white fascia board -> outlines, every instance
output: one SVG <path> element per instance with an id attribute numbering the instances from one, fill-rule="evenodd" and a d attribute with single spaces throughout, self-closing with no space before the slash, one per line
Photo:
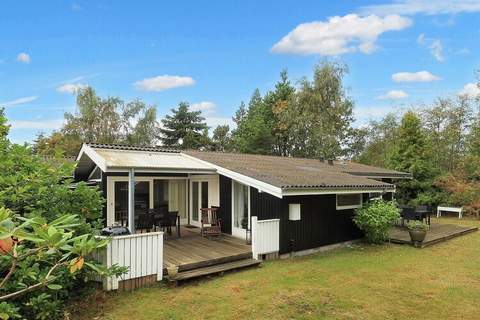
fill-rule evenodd
<path id="1" fill-rule="evenodd" d="M 87 155 L 104 173 L 107 169 L 106 162 L 104 158 L 102 157 L 94 150 L 91 147 L 84 143 L 77 157 L 76 161 L 80 160 L 83 154 Z"/>
<path id="2" fill-rule="evenodd" d="M 197 174 L 215 174 L 217 170 L 213 169 L 209 170 L 201 169 L 187 169 L 189 168 L 184 169 L 160 168 L 149 168 L 129 167 L 107 167 L 106 173 L 107 172 L 129 172 L 130 169 L 133 168 L 135 169 L 135 173 L 174 173 Z"/>
<path id="3" fill-rule="evenodd" d="M 281 198 L 283 197 L 282 190 L 281 188 L 272 185 L 239 173 L 233 171 L 211 163 L 183 153 L 181 155 L 200 162 L 201 163 L 211 166 L 217 170 L 217 173 L 223 175 L 239 182 L 255 188 L 262 192 L 266 192 L 276 197 Z"/>
<path id="4" fill-rule="evenodd" d="M 384 190 L 380 189 L 352 189 L 348 190 L 344 189 L 331 190 L 325 189 L 314 189 L 310 190 L 306 189 L 302 190 L 290 190 L 286 189 L 288 190 L 283 190 L 283 196 L 287 196 L 308 195 L 316 195 L 339 194 L 345 194 L 368 193 L 376 193 L 381 192 L 394 193 L 396 189 L 388 189 Z"/>

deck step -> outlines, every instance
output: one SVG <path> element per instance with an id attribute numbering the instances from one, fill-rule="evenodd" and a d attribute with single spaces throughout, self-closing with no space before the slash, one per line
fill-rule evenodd
<path id="1" fill-rule="evenodd" d="M 174 280 L 176 281 L 180 281 L 198 277 L 206 276 L 232 270 L 244 268 L 261 264 L 261 261 L 252 259 L 242 259 L 244 260 L 239 260 L 231 262 L 205 267 L 187 271 L 179 272 Z"/>

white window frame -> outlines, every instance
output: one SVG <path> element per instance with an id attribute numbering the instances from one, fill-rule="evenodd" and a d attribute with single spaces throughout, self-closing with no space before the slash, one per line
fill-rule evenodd
<path id="1" fill-rule="evenodd" d="M 113 225 L 114 221 L 114 215 L 115 209 L 114 204 L 115 200 L 114 183 L 120 181 L 129 181 L 129 176 L 107 176 L 107 193 L 106 197 L 107 205 L 107 225 L 109 226 Z M 135 176 L 135 182 L 149 182 L 149 208 L 153 209 L 154 203 L 153 180 L 186 180 L 186 188 L 188 188 L 188 178 L 186 177 L 155 176 Z M 188 205 L 188 193 L 186 189 L 187 194 L 186 199 L 186 205 Z M 188 217 L 188 207 L 186 207 L 187 213 L 187 219 Z"/>
<path id="2" fill-rule="evenodd" d="M 231 203 L 231 230 L 232 236 L 236 237 L 237 238 L 243 238 L 244 240 L 246 232 L 245 229 L 235 227 L 234 215 L 235 205 L 235 196 L 234 183 L 238 183 L 239 184 L 247 187 L 248 189 L 247 209 L 248 217 L 248 229 L 251 230 L 251 191 L 250 186 L 243 183 L 239 181 L 232 179 L 231 180 L 231 196 L 232 194 Z"/>
<path id="3" fill-rule="evenodd" d="M 363 194 L 361 193 L 346 193 L 342 194 L 336 194 L 336 210 L 343 210 L 361 208 L 363 205 Z M 342 196 L 343 195 L 358 195 L 360 199 L 360 203 L 355 205 L 339 206 L 338 203 L 338 196 Z"/>

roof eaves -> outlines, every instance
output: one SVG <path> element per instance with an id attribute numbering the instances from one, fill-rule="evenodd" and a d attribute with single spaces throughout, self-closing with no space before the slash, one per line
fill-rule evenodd
<path id="1" fill-rule="evenodd" d="M 361 172 L 347 171 L 343 171 L 346 173 L 357 176 L 368 177 L 375 177 L 379 178 L 383 177 L 394 178 L 405 178 L 407 179 L 412 177 L 411 173 L 395 172 L 390 173 L 372 172 Z"/>
<path id="2" fill-rule="evenodd" d="M 180 153 L 180 151 L 176 149 L 157 146 L 153 147 L 143 146 L 128 145 L 120 144 L 112 144 L 92 143 L 84 143 L 88 146 L 92 148 L 107 149 L 114 150 L 118 150 L 141 151 L 155 152 L 176 153 Z"/>
<path id="3" fill-rule="evenodd" d="M 357 184 L 353 185 L 343 184 L 321 184 L 319 185 L 287 185 L 281 186 L 282 190 L 301 189 L 326 189 L 324 190 L 339 189 L 357 190 L 366 189 L 376 189 L 380 190 L 391 189 L 395 189 L 395 185 L 391 184 L 374 185 L 364 184 Z"/>

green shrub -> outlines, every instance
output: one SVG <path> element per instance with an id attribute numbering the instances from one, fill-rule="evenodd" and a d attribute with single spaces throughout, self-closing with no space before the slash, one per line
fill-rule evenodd
<path id="1" fill-rule="evenodd" d="M 417 221 L 412 221 L 407 224 L 407 228 L 410 230 L 423 230 L 427 231 L 429 229 L 429 225 L 421 221 L 419 221 L 415 220 Z"/>
<path id="2" fill-rule="evenodd" d="M 78 296 L 85 286 L 86 281 L 99 272 L 107 272 L 90 260 L 89 253 L 103 244 L 93 238 L 100 224 L 104 199 L 97 188 L 88 187 L 84 184 L 78 184 L 76 189 L 70 189 L 71 179 L 64 178 L 72 175 L 73 165 L 63 162 L 48 161 L 34 154 L 28 146 L 11 143 L 7 138 L 8 130 L 3 111 L 0 107 L 0 177 L 0 319 L 57 319 L 61 317 L 63 305 L 67 299 Z"/>
<path id="3" fill-rule="evenodd" d="M 356 210 L 355 216 L 353 219 L 356 225 L 365 232 L 365 236 L 368 242 L 376 244 L 382 243 L 388 240 L 388 231 L 400 217 L 399 210 L 394 201 L 374 200 L 363 207 Z"/>

